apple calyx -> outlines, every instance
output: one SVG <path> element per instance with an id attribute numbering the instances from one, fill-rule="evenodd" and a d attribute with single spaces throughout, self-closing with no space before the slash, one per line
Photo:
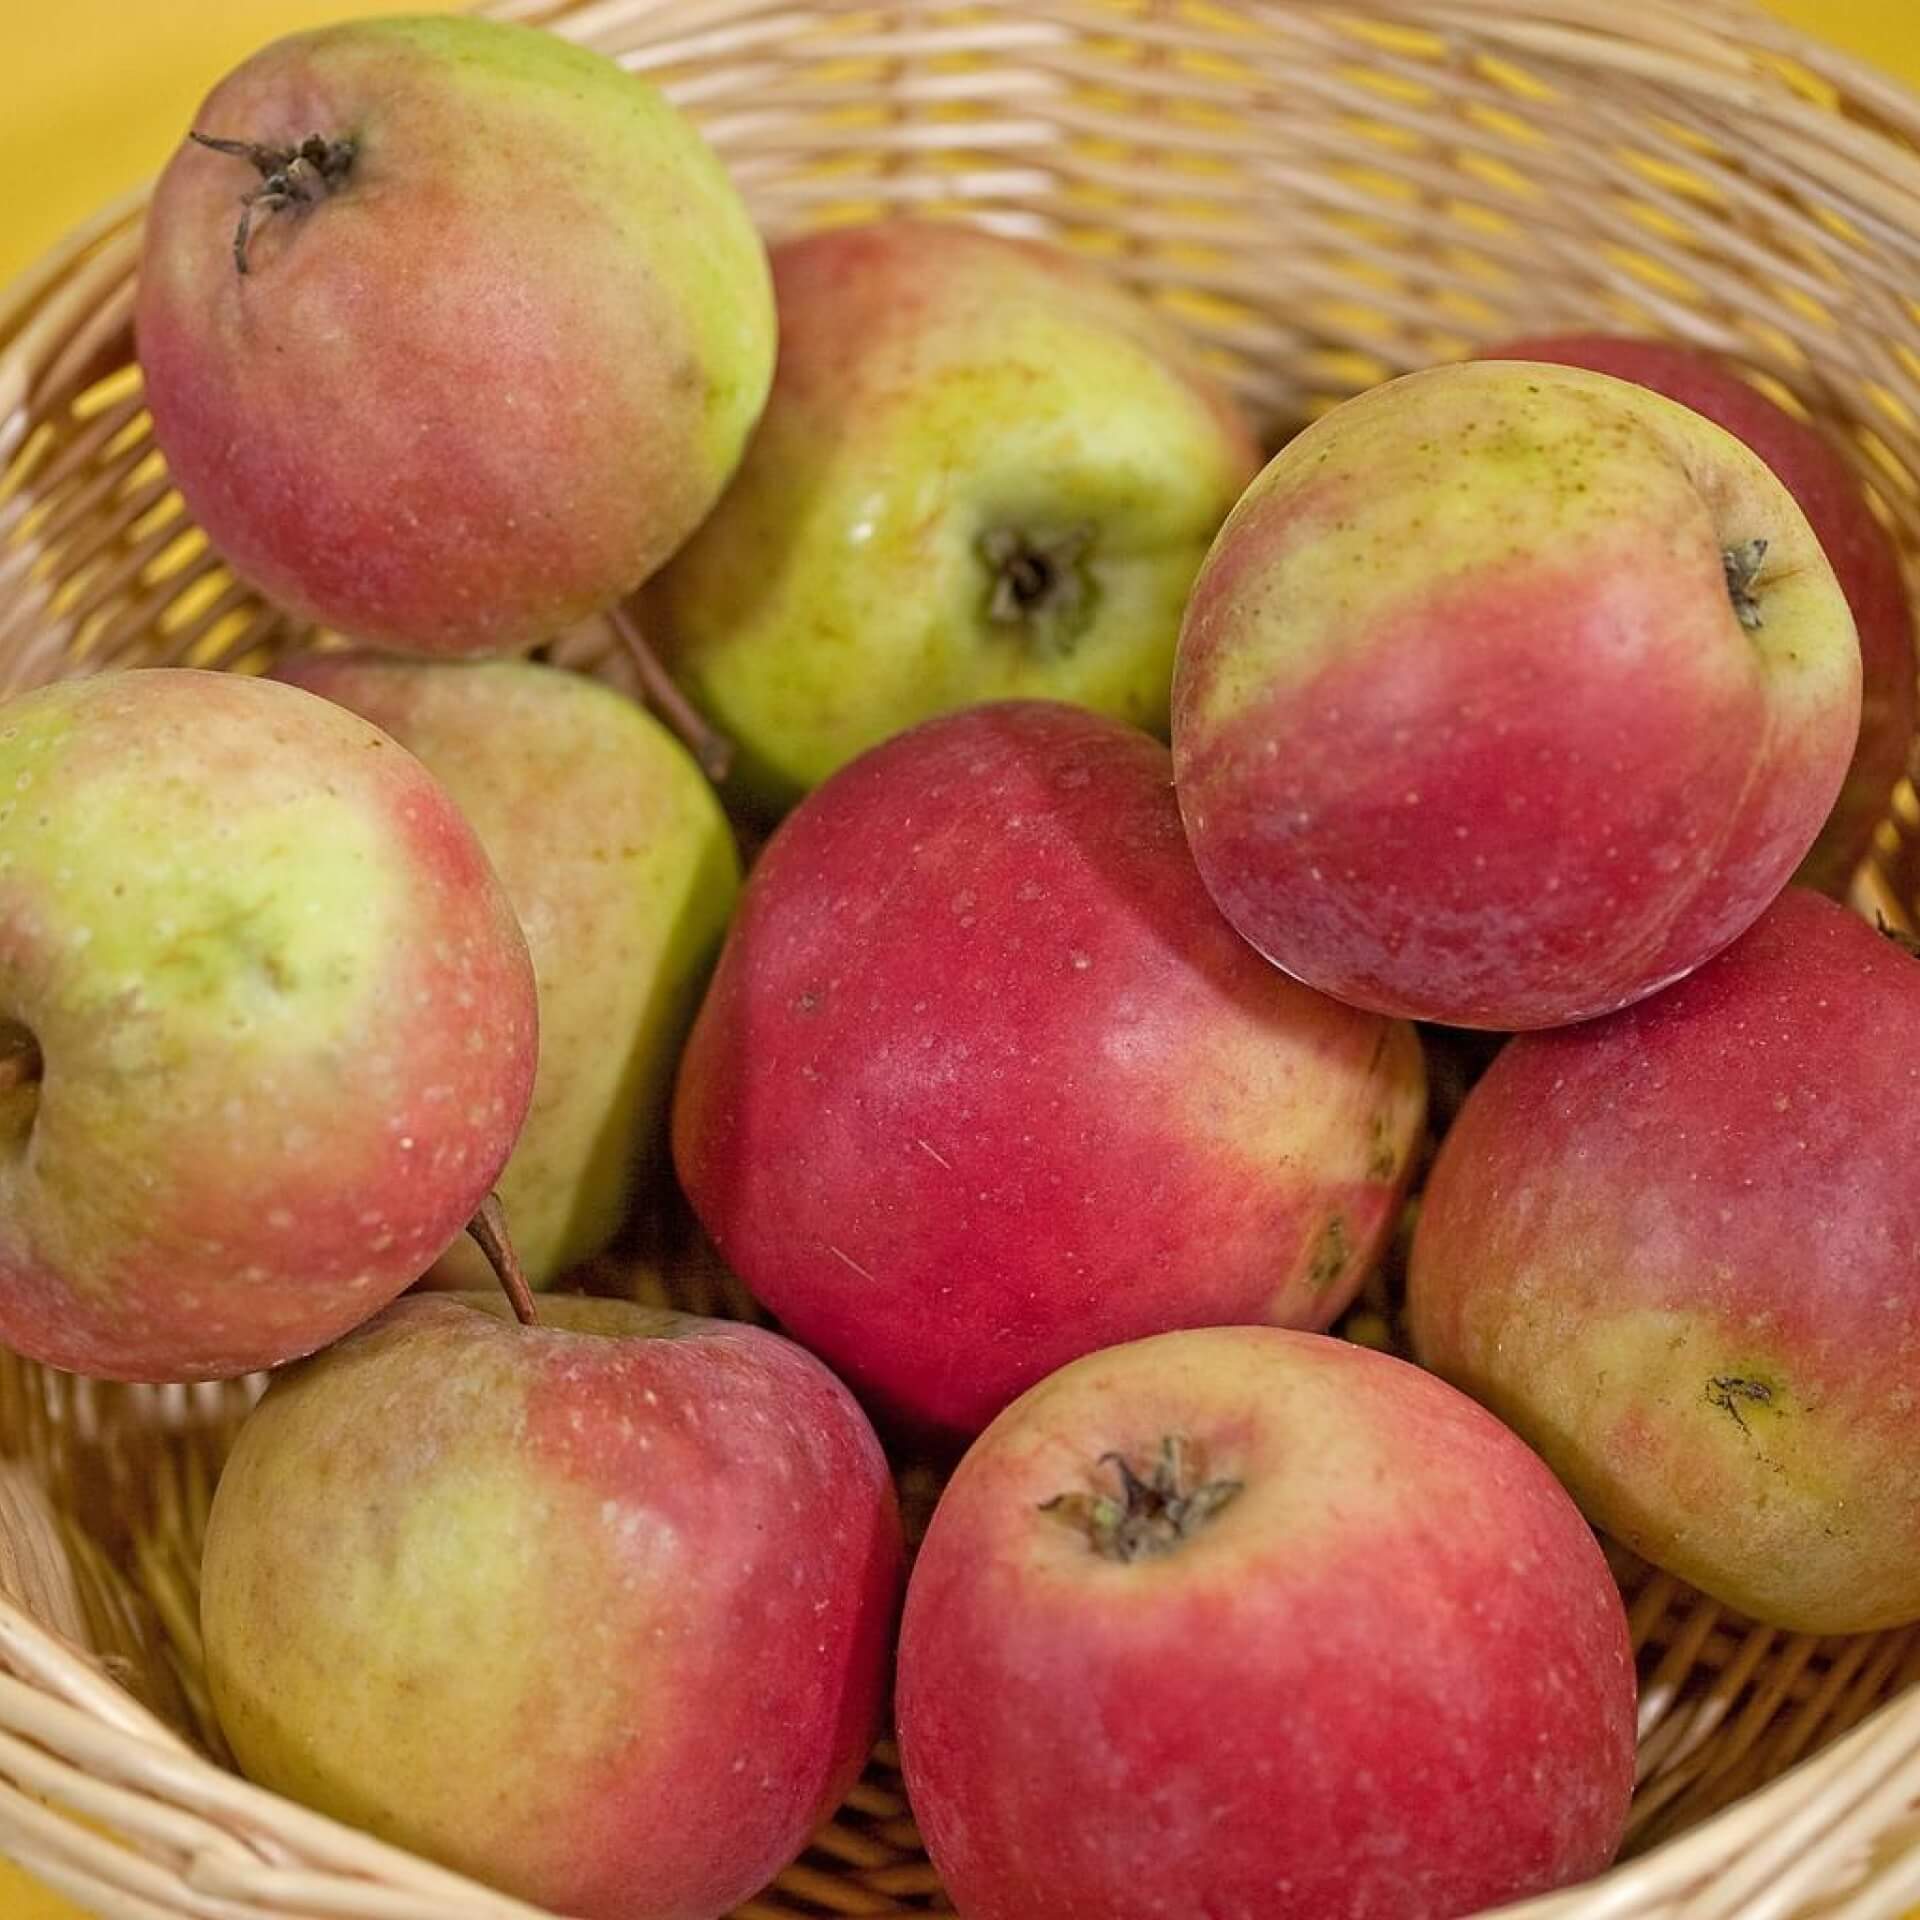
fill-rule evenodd
<path id="1" fill-rule="evenodd" d="M 1040 538 L 1014 527 L 991 528 L 980 536 L 977 552 L 990 577 L 985 613 L 991 625 L 1025 628 L 1024 638 L 1038 652 L 1064 655 L 1091 620 L 1096 589 L 1084 563 L 1094 542 L 1094 527 L 1083 523 L 1050 538 Z"/>
<path id="2" fill-rule="evenodd" d="M 487 1260 L 508 1299 L 517 1320 L 523 1327 L 537 1327 L 539 1323 L 532 1293 L 513 1245 L 502 1203 L 497 1191 L 489 1194 L 469 1224 L 467 1232 Z"/>
<path id="3" fill-rule="evenodd" d="M 16 1021 L 0 1019 L 0 1143 L 12 1151 L 24 1147 L 31 1134 L 38 1111 L 40 1084 L 44 1075 L 44 1061 L 39 1045 L 30 1030 Z"/>
<path id="4" fill-rule="evenodd" d="M 1098 1465 L 1113 1465 L 1120 1483 L 1121 1498 L 1082 1492 L 1063 1493 L 1041 1504 L 1040 1511 L 1054 1516 L 1083 1533 L 1092 1549 L 1104 1558 L 1126 1564 L 1171 1553 L 1203 1527 L 1244 1489 L 1241 1480 L 1215 1479 L 1193 1484 L 1185 1436 L 1165 1435 L 1150 1477 L 1141 1478 L 1122 1451 L 1102 1453 Z"/>
<path id="5" fill-rule="evenodd" d="M 351 139 L 330 139 L 316 132 L 295 146 L 287 147 L 206 135 L 196 130 L 189 134 L 194 142 L 216 152 L 249 161 L 261 175 L 261 184 L 241 197 L 242 210 L 232 247 L 238 274 L 250 273 L 248 251 L 255 215 L 270 215 L 284 209 L 305 210 L 336 191 L 349 177 L 357 149 Z"/>
<path id="6" fill-rule="evenodd" d="M 1722 559 L 1728 594 L 1742 628 L 1749 632 L 1759 631 L 1764 624 L 1764 618 L 1755 589 L 1769 546 L 1767 538 L 1756 538 L 1723 550 Z"/>
<path id="7" fill-rule="evenodd" d="M 0 1094 L 10 1093 L 21 1088 L 37 1085 L 43 1077 L 44 1061 L 37 1041 L 28 1028 L 16 1022 L 0 1020 Z"/>

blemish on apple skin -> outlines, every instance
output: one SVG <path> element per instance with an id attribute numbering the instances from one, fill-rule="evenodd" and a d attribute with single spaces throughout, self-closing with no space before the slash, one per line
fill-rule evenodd
<path id="1" fill-rule="evenodd" d="M 1316 1292 L 1324 1292 L 1337 1283 L 1344 1273 L 1352 1253 L 1352 1247 L 1343 1215 L 1336 1213 L 1327 1222 L 1317 1239 L 1306 1277 L 1308 1286 Z"/>
<path id="2" fill-rule="evenodd" d="M 1723 1374 L 1710 1377 L 1706 1384 L 1705 1396 L 1709 1404 L 1728 1415 L 1743 1432 L 1749 1432 L 1745 1409 L 1764 1407 L 1777 1412 L 1775 1388 L 1764 1379 L 1745 1375 Z"/>

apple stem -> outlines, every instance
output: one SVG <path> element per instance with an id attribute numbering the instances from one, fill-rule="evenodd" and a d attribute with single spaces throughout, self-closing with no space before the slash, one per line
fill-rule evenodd
<path id="1" fill-rule="evenodd" d="M 735 751 L 733 742 L 705 719 L 665 669 L 627 606 L 615 607 L 611 616 L 614 629 L 634 664 L 646 701 L 663 717 L 694 754 L 701 767 L 715 786 L 725 781 L 731 769 Z"/>
<path id="2" fill-rule="evenodd" d="M 1725 549 L 1722 555 L 1725 578 L 1729 596 L 1742 628 L 1750 633 L 1760 630 L 1765 622 L 1755 588 L 1770 544 L 1765 538 L 1757 538 Z"/>
<path id="3" fill-rule="evenodd" d="M 277 147 L 255 142 L 206 135 L 196 130 L 189 134 L 192 141 L 217 153 L 247 160 L 261 176 L 261 185 L 241 196 L 241 212 L 232 248 L 238 274 L 250 273 L 249 247 L 254 217 L 290 208 L 304 210 L 334 192 L 349 177 L 355 156 L 354 142 L 313 133 L 295 147 Z"/>
<path id="4" fill-rule="evenodd" d="M 1147 1478 L 1138 1473 L 1124 1454 L 1113 1450 L 1100 1456 L 1099 1466 L 1113 1466 L 1120 1484 L 1120 1498 L 1083 1492 L 1063 1493 L 1043 1503 L 1039 1511 L 1055 1516 L 1084 1534 L 1090 1546 L 1103 1557 L 1125 1564 L 1170 1553 L 1199 1530 L 1243 1491 L 1243 1481 L 1218 1479 L 1191 1485 L 1185 1437 L 1171 1434 L 1163 1438 L 1158 1459 Z"/>
<path id="5" fill-rule="evenodd" d="M 1890 921 L 1883 910 L 1876 910 L 1876 930 L 1908 956 L 1920 959 L 1920 937 Z"/>
<path id="6" fill-rule="evenodd" d="M 507 1297 L 520 1325 L 533 1328 L 539 1324 L 533 1296 L 511 1239 L 503 1206 L 497 1191 L 487 1196 L 466 1230 L 486 1258 Z"/>

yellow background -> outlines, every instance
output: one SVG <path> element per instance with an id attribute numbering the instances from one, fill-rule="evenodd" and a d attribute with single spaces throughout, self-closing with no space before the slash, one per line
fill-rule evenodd
<path id="1" fill-rule="evenodd" d="M 258 42 L 280 31 L 333 18 L 435 4 L 435 0 L 0 0 L 0 283 L 9 278 L 103 200 L 136 184 L 162 160 L 211 80 Z M 1774 0 L 1777 11 L 1920 85 L 1920 9 L 1914 0 Z M 0 1860 L 0 1913 L 8 1920 L 75 1920 L 75 1909 L 36 1890 Z"/>
<path id="2" fill-rule="evenodd" d="M 0 0 L 0 283 L 111 195 L 135 185 L 161 162 L 211 80 L 258 42 L 280 31 L 333 18 L 438 4 L 438 0 Z M 1892 68 L 1920 87 L 1920 9 L 1915 0 L 1777 0 L 1778 12 Z"/>

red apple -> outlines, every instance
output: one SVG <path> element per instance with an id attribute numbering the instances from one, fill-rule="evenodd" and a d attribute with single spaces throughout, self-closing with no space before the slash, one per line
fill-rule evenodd
<path id="1" fill-rule="evenodd" d="M 905 1782 L 928 1849 L 964 1920 L 1150 1920 L 1198 1914 L 1213 1920 L 1444 1920 L 1566 1885 L 1602 1870 L 1621 1841 L 1635 1770 L 1635 1674 L 1625 1614 L 1597 1542 L 1539 1459 L 1466 1398 L 1402 1362 L 1324 1337 L 1256 1327 L 1174 1333 L 1089 1357 L 1054 1375 L 1008 1410 L 969 1452 L 940 1502 L 911 1579 L 899 1655 L 897 1706 Z"/>
<path id="2" fill-rule="evenodd" d="M 967 1435 L 1043 1374 L 1091 1349 L 1176 1326 L 1248 1321 L 1323 1327 L 1348 1303 L 1393 1225 L 1423 1107 L 1423 1063 L 1411 1029 L 1330 1002 L 1266 968 L 1212 909 L 1184 847 L 1164 747 L 1124 724 L 1051 702 L 988 705 L 923 724 L 843 768 L 788 818 L 755 867 L 680 1070 L 674 1117 L 675 1163 L 700 1218 L 730 1264 L 784 1324 L 896 1421 Z"/>
<path id="3" fill-rule="evenodd" d="M 327 1353 L 279 1377 L 240 1434 L 208 1522 L 203 1591 L 208 1674 L 221 1725 L 249 1776 L 293 1798 L 544 1906 L 589 1920 L 710 1920 L 750 1896 L 797 1854 L 857 1777 L 877 1728 L 901 1572 L 900 1528 L 887 1466 L 871 1429 L 844 1388 L 799 1348 L 765 1331 L 607 1300 L 543 1298 L 538 1328 L 512 1325 L 497 1297 L 426 1294 L 407 1299 Z"/>
<path id="4" fill-rule="evenodd" d="M 1351 400 L 1291 442 L 1237 505 L 1203 569 L 1183 626 L 1175 691 L 1174 754 L 1182 811 L 1207 886 L 1233 925 L 1276 964 L 1324 991 L 1373 1009 L 1493 1030 L 1550 1026 L 1612 1010 L 1688 972 L 1753 922 L 1806 854 L 1838 793 L 1859 728 L 1860 653 L 1846 601 L 1804 516 L 1761 459 L 1720 428 L 1667 398 L 1605 376 L 1533 363 L 1481 362 L 1418 373 Z"/>
<path id="5" fill-rule="evenodd" d="M 667 558 L 712 506 L 738 459 L 770 385 L 776 330 L 766 253 L 719 161 L 656 88 L 606 58 L 547 33 L 484 18 L 422 16 L 347 22 L 275 41 L 217 85 L 157 185 L 147 224 L 135 322 L 156 440 L 192 513 L 240 574 L 289 609 L 375 644 L 441 654 L 504 651 L 532 646 L 628 592 Z M 235 248 L 244 199 L 251 230 Z"/>
<path id="6" fill-rule="evenodd" d="M 1680 402 L 1734 434 L 1765 461 L 1799 503 L 1834 569 L 1854 615 L 1863 662 L 1862 720 L 1858 741 L 1841 795 L 1796 878 L 1836 895 L 1844 892 L 1907 764 L 1916 724 L 1916 664 L 1913 617 L 1894 543 L 1873 513 L 1858 480 L 1830 442 L 1742 377 L 1735 366 L 1705 352 L 1666 341 L 1595 334 L 1571 334 L 1511 342 L 1482 357 L 1562 363 L 1630 380 Z"/>
<path id="7" fill-rule="evenodd" d="M 1912 1144 L 1920 1134 L 1920 963 L 1838 905 L 1794 888 L 1725 953 L 1669 992 L 1601 1022 L 1511 1042 L 1468 1098 L 1431 1173 L 1413 1247 L 1409 1317 L 1419 1358 L 1485 1402 L 1545 1455 L 1594 1520 L 1649 1559 L 1759 1620 L 1816 1634 L 1864 1631 L 1920 1619 L 1920 1201 Z"/>
<path id="8" fill-rule="evenodd" d="M 39 688 L 0 706 L 0 1340 L 42 1362 L 85 1373 L 152 1382 L 236 1375 L 309 1353 L 377 1312 L 430 1267 L 490 1192 L 528 1112 L 538 1046 L 535 984 L 527 946 L 506 895 L 464 815 L 422 764 L 376 727 L 305 691 L 248 676 L 164 669 L 93 676 Z"/>

